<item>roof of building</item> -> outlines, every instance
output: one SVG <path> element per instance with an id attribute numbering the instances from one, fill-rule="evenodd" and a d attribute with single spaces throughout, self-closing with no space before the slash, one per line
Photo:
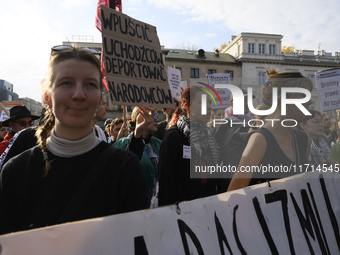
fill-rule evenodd
<path id="1" fill-rule="evenodd" d="M 227 53 L 213 52 L 208 52 L 201 49 L 197 51 L 197 50 L 172 49 L 171 49 L 164 49 L 163 52 L 167 60 L 173 59 L 175 60 L 179 60 L 179 59 L 192 61 L 221 62 L 235 63 L 239 63 L 237 59 Z"/>

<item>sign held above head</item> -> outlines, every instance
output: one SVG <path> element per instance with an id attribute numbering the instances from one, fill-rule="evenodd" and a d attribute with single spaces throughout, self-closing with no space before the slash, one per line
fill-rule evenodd
<path id="1" fill-rule="evenodd" d="M 128 105 L 152 105 L 158 107 L 174 107 L 173 97 L 167 81 L 167 74 L 159 41 L 157 34 L 156 27 L 150 25 L 134 19 L 124 14 L 101 5 L 101 18 L 103 49 L 103 58 L 105 66 L 105 73 L 111 101 L 115 104 Z"/>

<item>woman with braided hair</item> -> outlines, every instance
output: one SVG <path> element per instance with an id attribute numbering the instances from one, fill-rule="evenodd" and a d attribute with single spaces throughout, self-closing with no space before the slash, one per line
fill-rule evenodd
<path id="1" fill-rule="evenodd" d="M 93 127 L 93 118 L 101 99 L 101 81 L 102 77 L 100 63 L 95 55 L 88 50 L 64 46 L 66 47 L 53 48 L 46 78 L 42 82 L 43 102 L 49 106 L 37 131 L 38 145 L 9 160 L 4 166 L 1 174 L 0 205 L 0 234 L 31 229 L 69 222 L 148 208 L 148 199 L 144 177 L 138 157 L 131 152 L 115 148 L 96 137 Z"/>

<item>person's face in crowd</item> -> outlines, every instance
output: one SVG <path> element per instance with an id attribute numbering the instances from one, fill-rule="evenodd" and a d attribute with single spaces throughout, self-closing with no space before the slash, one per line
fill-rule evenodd
<path id="1" fill-rule="evenodd" d="M 96 115 L 98 121 L 99 120 L 104 120 L 106 115 L 106 112 L 109 111 L 109 108 L 107 104 L 106 98 L 103 96 L 99 106 L 99 110 Z"/>
<path id="2" fill-rule="evenodd" d="M 113 126 L 111 130 L 111 136 L 113 136 L 115 138 L 119 137 L 118 136 L 118 134 L 123 124 L 124 123 L 120 123 L 113 125 Z"/>
<path id="3" fill-rule="evenodd" d="M 213 114 L 213 119 L 222 119 L 223 117 L 224 110 L 223 109 L 219 109 L 217 110 L 216 111 L 214 115 Z"/>
<path id="4" fill-rule="evenodd" d="M 16 133 L 24 129 L 33 125 L 33 122 L 31 117 L 25 117 L 16 120 L 12 122 L 9 122 L 9 125 L 13 132 Z"/>
<path id="5" fill-rule="evenodd" d="M 315 138 L 316 138 L 324 133 L 323 132 L 324 123 L 320 115 L 317 114 L 313 117 L 315 118 L 310 119 L 305 123 L 300 123 L 301 127 L 310 137 Z"/>
<path id="6" fill-rule="evenodd" d="M 175 108 L 166 108 L 164 112 L 163 110 L 164 114 L 165 114 L 169 116 L 171 118 L 174 112 L 175 112 Z"/>
<path id="7" fill-rule="evenodd" d="M 5 136 L 9 131 L 9 127 L 1 127 L 0 130 L 0 141 L 3 141 Z"/>
<path id="8" fill-rule="evenodd" d="M 204 122 L 208 124 L 212 109 L 211 104 L 211 99 L 208 99 L 207 102 L 207 111 L 206 115 L 202 115 L 201 113 L 202 109 L 201 104 L 202 106 L 202 99 L 201 101 L 202 94 L 206 94 L 203 92 L 197 92 L 194 96 L 190 98 L 191 104 L 190 102 L 189 111 L 189 118 L 194 121 L 199 122 Z"/>
<path id="9" fill-rule="evenodd" d="M 100 74 L 94 65 L 86 61 L 82 61 L 73 59 L 69 59 L 61 62 L 56 65 L 54 71 L 54 78 L 52 82 L 51 95 L 52 109 L 55 115 L 55 131 L 58 136 L 62 137 L 61 133 L 67 134 L 70 129 L 75 130 L 82 130 L 82 134 L 85 133 L 89 134 L 92 130 L 92 121 L 98 107 L 101 98 L 100 85 Z"/>
<path id="10" fill-rule="evenodd" d="M 328 130 L 331 126 L 332 122 L 331 124 L 331 118 L 327 115 L 325 115 L 323 119 L 325 124 L 324 127 L 325 130 Z"/>
<path id="11" fill-rule="evenodd" d="M 156 113 L 154 114 L 153 115 L 153 121 L 147 126 L 147 130 L 151 132 L 155 132 L 157 131 L 158 121 L 158 114 Z M 142 115 L 141 117 L 143 118 Z"/>

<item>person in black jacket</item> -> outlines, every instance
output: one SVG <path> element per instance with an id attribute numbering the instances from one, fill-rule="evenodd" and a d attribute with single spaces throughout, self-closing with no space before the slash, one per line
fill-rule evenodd
<path id="1" fill-rule="evenodd" d="M 93 117 L 98 108 L 101 97 L 101 81 L 102 77 L 100 63 L 96 56 L 87 50 L 65 46 L 58 47 L 52 50 L 47 76 L 42 82 L 43 90 L 43 102 L 49 106 L 44 115 L 43 122 L 37 130 L 38 145 L 9 160 L 3 167 L 0 178 L 0 234 L 26 230 L 75 221 L 144 209 L 149 207 L 145 180 L 138 157 L 131 152 L 115 148 L 97 137 L 93 128 Z"/>
<path id="2" fill-rule="evenodd" d="M 203 168 L 209 166 L 213 166 L 219 163 L 219 148 L 215 140 L 207 126 L 210 116 L 211 107 L 208 102 L 208 111 L 207 115 L 202 115 L 200 106 L 202 91 L 197 87 L 188 87 L 182 94 L 181 99 L 169 125 L 170 127 L 165 136 L 161 145 L 159 157 L 159 206 L 172 204 L 183 201 L 214 195 L 223 190 L 222 179 L 214 179 L 205 172 L 195 173 L 196 167 Z"/>

